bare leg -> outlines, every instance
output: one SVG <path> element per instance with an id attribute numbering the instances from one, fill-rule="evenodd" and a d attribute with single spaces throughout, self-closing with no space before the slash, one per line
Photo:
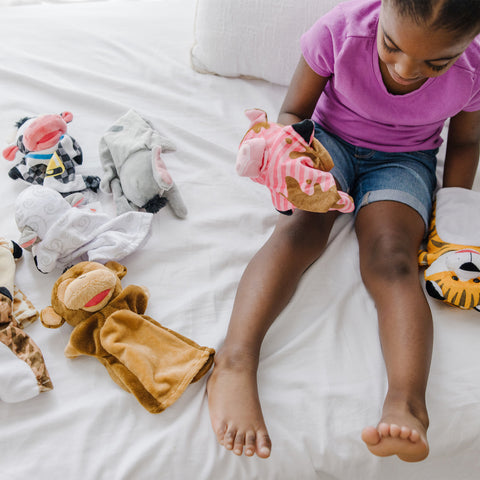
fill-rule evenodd
<path id="1" fill-rule="evenodd" d="M 268 328 L 290 300 L 304 271 L 319 257 L 325 246 L 337 213 L 317 214 L 296 210 L 291 217 L 281 216 L 271 237 L 250 262 L 241 279 L 237 292 L 228 330 L 224 344 L 215 357 L 215 365 L 207 384 L 208 399 L 212 426 L 220 443 L 239 456 L 244 452 L 248 456 L 255 454 L 264 458 L 270 455 L 271 443 L 264 421 L 257 389 L 257 370 L 261 345 Z"/>
<path id="2" fill-rule="evenodd" d="M 360 262 L 362 277 L 367 288 L 375 301 L 378 315 L 379 331 L 388 380 L 388 390 L 379 424 L 375 427 L 366 427 L 362 433 L 362 438 L 371 452 L 380 456 L 396 455 L 404 461 L 421 461 L 428 455 L 429 449 L 426 436 L 428 417 L 425 401 L 425 394 L 432 350 L 433 330 L 431 313 L 419 280 L 417 254 L 424 232 L 424 224 L 419 214 L 404 204 L 386 201 L 373 203 L 361 209 L 357 217 L 356 227 L 360 248 Z"/>

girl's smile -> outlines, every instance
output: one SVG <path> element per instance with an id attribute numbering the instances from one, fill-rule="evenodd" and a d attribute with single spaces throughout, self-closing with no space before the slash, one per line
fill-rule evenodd
<path id="1" fill-rule="evenodd" d="M 390 65 L 386 65 L 388 72 L 394 81 L 399 84 L 405 86 L 412 85 L 422 80 L 423 79 L 418 77 L 416 78 L 410 79 L 406 79 L 397 74 L 395 70 Z"/>

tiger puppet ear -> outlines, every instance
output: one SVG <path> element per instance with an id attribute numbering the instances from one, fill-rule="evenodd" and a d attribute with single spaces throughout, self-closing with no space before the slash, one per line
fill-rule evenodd
<path id="1" fill-rule="evenodd" d="M 472 309 L 480 311 L 480 234 L 471 221 L 474 210 L 480 201 L 480 193 L 462 188 L 440 188 L 437 193 L 433 213 L 427 238 L 426 248 L 419 253 L 419 264 L 427 267 L 424 274 L 426 291 L 432 297 L 448 304 L 465 310 Z"/>

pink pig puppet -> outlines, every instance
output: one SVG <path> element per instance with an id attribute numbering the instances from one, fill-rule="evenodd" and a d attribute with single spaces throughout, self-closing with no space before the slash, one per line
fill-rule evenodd
<path id="1" fill-rule="evenodd" d="M 254 181 L 268 187 L 271 193 L 272 201 L 277 211 L 290 215 L 295 208 L 312 212 L 326 212 L 330 210 L 338 210 L 345 213 L 353 211 L 354 205 L 352 198 L 347 194 L 337 190 L 334 178 L 329 172 L 334 164 L 328 152 L 314 136 L 314 123 L 308 119 L 298 124 L 285 126 L 275 123 L 269 123 L 265 112 L 259 109 L 246 110 L 246 115 L 252 123 L 242 141 L 237 155 L 236 170 L 239 175 L 249 177 Z"/>

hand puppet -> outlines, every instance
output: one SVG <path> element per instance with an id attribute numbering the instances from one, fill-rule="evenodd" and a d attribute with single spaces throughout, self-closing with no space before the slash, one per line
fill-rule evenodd
<path id="1" fill-rule="evenodd" d="M 338 210 L 342 212 L 351 212 L 354 208 L 353 200 L 347 193 L 337 191 L 335 181 L 329 171 L 334 165 L 329 153 L 314 136 L 314 123 L 308 120 L 292 125 L 285 126 L 275 123 L 268 122 L 266 113 L 258 108 L 245 111 L 251 123 L 250 127 L 241 142 L 236 161 L 236 170 L 239 175 L 249 177 L 254 181 L 268 187 L 270 191 L 273 204 L 278 211 L 290 215 L 295 208 L 313 212 L 326 212 L 330 210 Z"/>
<path id="2" fill-rule="evenodd" d="M 53 386 L 47 370 L 43 356 L 39 348 L 24 330 L 24 327 L 38 318 L 38 312 L 27 298 L 14 284 L 14 279 L 16 267 L 15 262 L 22 254 L 22 249 L 15 243 L 0 237 L 0 400 L 7 402 L 18 402 L 32 398 L 43 392 L 51 390 Z"/>
<path id="3" fill-rule="evenodd" d="M 73 116 L 71 112 L 63 112 L 59 114 L 47 114 L 23 118 L 16 123 L 16 134 L 14 142 L 2 151 L 4 158 L 11 161 L 16 160 L 16 165 L 10 169 L 9 175 L 13 180 L 20 179 L 31 184 L 43 185 L 52 188 L 65 195 L 89 189 L 95 192 L 99 189 L 100 180 L 97 176 L 83 176 L 75 173 L 75 165 L 81 165 L 83 160 L 82 150 L 74 138 L 67 134 L 67 123 L 72 122 Z"/>
<path id="4" fill-rule="evenodd" d="M 477 216 L 480 202 L 480 192 L 472 191 L 467 189 L 450 187 L 452 188 L 442 188 L 437 192 L 434 209 L 427 238 L 426 248 L 419 253 L 419 265 L 428 267 L 424 273 L 426 284 L 426 290 L 429 295 L 450 305 L 465 309 L 474 309 L 480 312 L 480 230 L 475 220 Z"/>
<path id="5" fill-rule="evenodd" d="M 68 201 L 71 197 L 64 198 L 54 190 L 36 185 L 32 185 L 20 193 L 15 202 L 15 218 L 21 236 L 18 242 L 22 247 L 31 251 L 38 270 L 46 274 L 57 268 L 64 268 L 82 260 L 96 261 L 102 263 L 111 260 L 120 260 L 133 252 L 143 243 L 149 232 L 153 215 L 145 212 L 127 212 L 118 216 L 111 216 L 100 211 L 91 209 L 91 203 L 84 206 L 72 206 Z"/>
<path id="6" fill-rule="evenodd" d="M 101 182 L 102 191 L 113 194 L 118 214 L 132 210 L 144 210 L 151 213 L 156 213 L 168 203 L 177 217 L 182 218 L 186 217 L 187 211 L 179 191 L 168 171 L 163 158 L 163 154 L 174 151 L 175 145 L 157 132 L 152 125 L 132 109 L 115 122 L 101 138 L 99 148 L 100 158 L 105 172 Z"/>
<path id="7" fill-rule="evenodd" d="M 73 358 L 83 355 L 93 356 L 103 364 L 114 381 L 126 391 L 132 393 L 143 407 L 152 413 L 159 413 L 176 401 L 190 384 L 202 378 L 212 365 L 214 352 L 212 348 L 200 346 L 186 337 L 167 328 L 144 314 L 148 300 L 148 292 L 145 287 L 130 285 L 123 290 L 120 281 L 126 273 L 126 267 L 116 262 L 109 262 L 104 265 L 94 262 L 82 262 L 72 267 L 59 277 L 52 289 L 51 305 L 41 311 L 41 321 L 46 327 L 57 328 L 65 322 L 74 327 L 65 350 L 66 357 Z"/>

